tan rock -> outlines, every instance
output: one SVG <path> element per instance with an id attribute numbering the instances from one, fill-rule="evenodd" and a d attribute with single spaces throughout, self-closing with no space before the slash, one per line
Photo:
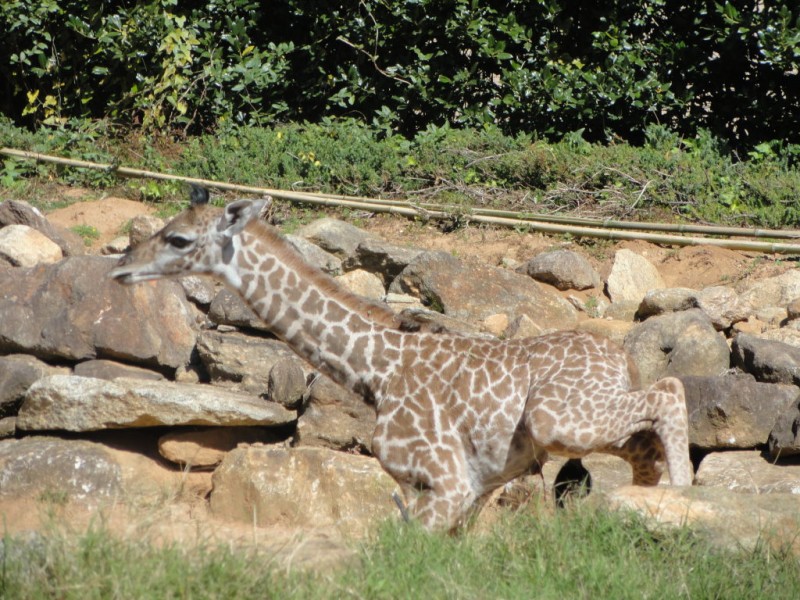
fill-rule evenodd
<path id="1" fill-rule="evenodd" d="M 46 236 L 35 229 L 25 225 L 13 224 L 0 229 L 0 255 L 15 266 L 26 267 L 32 267 L 38 264 L 49 264 L 57 262 L 63 258 L 63 254 L 61 248 Z"/>
<path id="2" fill-rule="evenodd" d="M 211 511 L 218 517 L 253 524 L 257 526 L 280 525 L 303 528 L 333 528 L 348 536 L 361 536 L 382 520 L 399 515 L 391 496 L 397 486 L 373 458 L 338 452 L 321 448 L 281 448 L 266 446 L 239 447 L 229 453 L 213 475 L 213 490 L 210 500 Z"/>
<path id="3" fill-rule="evenodd" d="M 158 441 L 159 454 L 166 459 L 177 464 L 200 468 L 214 467 L 221 463 L 227 453 L 236 448 L 239 444 L 272 443 L 278 441 L 278 437 L 264 428 L 244 427 L 216 427 L 204 429 L 172 432 L 160 437 Z"/>

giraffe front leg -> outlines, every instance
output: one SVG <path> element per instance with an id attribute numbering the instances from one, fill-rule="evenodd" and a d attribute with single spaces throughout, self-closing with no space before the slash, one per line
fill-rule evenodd
<path id="1" fill-rule="evenodd" d="M 475 498 L 473 494 L 462 486 L 457 486 L 453 489 L 434 489 L 414 490 L 410 494 L 407 511 L 411 519 L 420 523 L 428 530 L 453 532 L 463 527 L 474 512 Z"/>

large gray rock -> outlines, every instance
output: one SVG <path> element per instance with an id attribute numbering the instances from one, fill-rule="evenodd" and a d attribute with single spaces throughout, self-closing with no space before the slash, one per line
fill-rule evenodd
<path id="1" fill-rule="evenodd" d="M 111 445 L 93 441 L 43 436 L 29 436 L 21 439 L 0 441 L 0 514 L 6 514 L 6 506 L 13 510 L 23 502 L 28 501 L 28 510 L 35 512 L 37 503 L 41 502 L 70 507 L 77 503 L 86 508 L 123 505 L 148 507 L 148 524 L 152 526 L 152 507 L 163 507 L 165 499 L 172 493 L 177 497 L 184 493 L 195 498 L 207 494 L 210 488 L 210 477 L 208 473 L 196 473 L 167 466 L 155 451 L 156 437 L 138 432 L 128 435 L 124 432 L 115 432 Z"/>
<path id="2" fill-rule="evenodd" d="M 336 256 L 324 250 L 315 244 L 301 237 L 293 235 L 286 235 L 285 239 L 292 245 L 308 264 L 316 267 L 326 273 L 332 276 L 340 275 L 343 271 L 342 260 Z"/>
<path id="3" fill-rule="evenodd" d="M 721 376 L 711 377 L 686 376 L 681 378 L 684 384 L 689 421 L 689 438 L 692 445 L 705 449 L 753 448 L 766 443 L 778 417 L 793 403 L 799 392 L 795 386 L 758 383 L 751 376 L 738 374 L 726 374 Z"/>
<path id="4" fill-rule="evenodd" d="M 208 317 L 210 321 L 219 325 L 225 325 L 237 327 L 254 329 L 260 331 L 269 331 L 265 323 L 244 301 L 239 295 L 224 287 L 216 295 L 209 306 Z"/>
<path id="5" fill-rule="evenodd" d="M 129 227 L 129 244 L 131 248 L 134 248 L 142 242 L 148 239 L 161 230 L 165 225 L 165 221 L 157 217 L 149 215 L 138 215 L 130 220 Z"/>
<path id="6" fill-rule="evenodd" d="M 577 312 L 570 303 L 554 293 L 546 290 L 529 277 L 486 265 L 469 265 L 444 252 L 427 252 L 421 255 L 400 274 L 391 285 L 389 291 L 395 293 L 409 293 L 419 297 L 431 308 L 458 319 L 479 322 L 492 315 L 505 313 L 510 321 L 524 314 L 548 329 L 573 327 L 577 319 Z"/>
<path id="7" fill-rule="evenodd" d="M 53 367 L 29 355 L 18 354 L 0 357 L 0 418 L 16 413 L 27 391 L 34 382 L 48 374 L 69 374 L 69 368 L 59 367 Z"/>
<path id="8" fill-rule="evenodd" d="M 727 329 L 733 324 L 745 320 L 755 312 L 746 302 L 742 302 L 739 296 L 733 289 L 726 286 L 714 286 L 697 291 L 697 305 L 710 319 L 715 328 L 719 330 Z"/>
<path id="9" fill-rule="evenodd" d="M 696 475 L 695 481 L 697 485 L 718 487 L 741 493 L 762 494 L 787 493 L 800 496 L 800 465 L 785 465 L 772 463 L 758 451 L 734 451 L 726 452 L 712 453 L 703 458 Z"/>
<path id="10" fill-rule="evenodd" d="M 64 440 L 46 437 L 30 437 L 17 440 L 0 441 L 0 498 L 19 497 L 40 497 L 44 494 L 76 500 L 90 500 L 95 501 L 112 498 L 118 494 L 122 486 L 122 473 L 120 467 L 99 444 L 81 440 Z"/>
<path id="11" fill-rule="evenodd" d="M 273 338 L 252 336 L 234 332 L 226 333 L 215 331 L 204 331 L 198 336 L 197 349 L 199 357 L 213 383 L 261 395 L 267 393 L 269 388 L 269 377 L 274 365 L 283 360 L 291 360 L 296 362 L 307 376 L 311 368 L 298 357 L 285 343 Z"/>
<path id="12" fill-rule="evenodd" d="M 24 352 L 46 359 L 85 360 L 95 358 L 118 359 L 146 366 L 175 369 L 188 363 L 195 341 L 194 323 L 191 310 L 179 285 L 173 281 L 161 281 L 130 287 L 123 286 L 109 279 L 106 274 L 116 263 L 110 258 L 84 256 L 68 258 L 54 265 L 0 271 L 0 353 Z"/>
<path id="13" fill-rule="evenodd" d="M 646 293 L 637 310 L 636 317 L 641 320 L 667 313 L 683 311 L 698 307 L 697 294 L 695 290 L 687 288 L 665 288 L 651 290 Z"/>
<path id="14" fill-rule="evenodd" d="M 642 385 L 646 386 L 665 376 L 682 376 L 691 375 L 714 376 L 721 374 L 730 367 L 730 351 L 724 338 L 715 330 L 707 316 L 697 309 L 687 311 L 665 314 L 651 318 L 633 328 L 625 337 L 624 347 L 633 358 L 641 373 Z"/>
<path id="15" fill-rule="evenodd" d="M 600 276 L 594 269 L 586 258 L 575 252 L 564 249 L 559 249 L 537 255 L 526 264 L 525 271 L 528 275 L 539 281 L 552 285 L 560 290 L 583 290 L 599 286 L 601 282 Z"/>
<path id="16" fill-rule="evenodd" d="M 335 255 L 343 260 L 355 260 L 357 255 L 356 250 L 360 243 L 377 238 L 375 236 L 348 223 L 332 218 L 321 218 L 299 229 L 296 235 L 313 243 L 326 251 Z"/>
<path id="17" fill-rule="evenodd" d="M 367 404 L 361 397 L 337 384 L 325 376 L 319 376 L 309 388 L 304 408 L 298 420 L 295 443 L 299 446 L 325 447 L 330 449 L 363 453 L 371 453 L 371 445 L 376 419 L 374 407 Z"/>
<path id="18" fill-rule="evenodd" d="M 0 257 L 14 266 L 25 267 L 32 267 L 39 264 L 51 264 L 63 259 L 63 254 L 61 248 L 42 233 L 30 227 L 23 225 L 10 225 L 0 229 Z"/>
<path id="19" fill-rule="evenodd" d="M 291 357 L 279 359 L 270 370 L 268 381 L 268 396 L 270 401 L 278 403 L 288 408 L 296 408 L 301 402 L 306 391 L 306 376 L 299 359 Z"/>
<path id="20" fill-rule="evenodd" d="M 425 251 L 420 249 L 408 248 L 394 245 L 379 239 L 367 238 L 359 243 L 356 247 L 353 255 L 346 259 L 343 263 L 343 268 L 348 271 L 358 269 L 364 270 L 380 277 L 384 285 L 388 285 L 410 264 Z"/>
<path id="21" fill-rule="evenodd" d="M 750 311 L 754 312 L 759 309 L 772 306 L 786 307 L 794 300 L 800 296 L 800 271 L 792 269 L 778 276 L 752 281 L 745 281 L 739 291 L 739 299 L 742 305 L 749 307 Z"/>
<path id="22" fill-rule="evenodd" d="M 676 488 L 626 486 L 597 497 L 595 501 L 610 508 L 635 511 L 650 523 L 656 529 L 666 526 L 684 527 L 688 526 L 720 547 L 737 551 L 754 550 L 766 544 L 774 543 L 776 549 L 785 548 L 786 540 L 795 540 L 800 533 L 797 516 L 800 512 L 800 496 L 786 493 L 756 494 L 742 494 L 716 487 L 696 486 Z"/>
<path id="23" fill-rule="evenodd" d="M 334 528 L 349 536 L 364 534 L 385 518 L 397 516 L 398 512 L 391 496 L 396 487 L 394 482 L 381 468 L 376 459 L 319 448 L 280 448 L 272 446 L 239 447 L 229 453 L 214 473 L 210 506 L 214 516 L 260 526 L 279 525 L 304 528 Z"/>
<path id="24" fill-rule="evenodd" d="M 732 348 L 732 364 L 746 372 L 753 374 L 759 381 L 800 385 L 800 348 L 795 347 L 781 342 L 767 340 L 751 335 L 739 333 L 733 341 Z"/>
<path id="25" fill-rule="evenodd" d="M 16 224 L 25 225 L 37 230 L 46 236 L 60 247 L 64 256 L 73 256 L 85 254 L 85 245 L 80 236 L 69 230 L 52 224 L 36 209 L 26 202 L 15 200 L 8 200 L 0 204 L 0 227 Z"/>
<path id="26" fill-rule="evenodd" d="M 347 290 L 354 294 L 373 300 L 382 300 L 385 295 L 385 289 L 381 278 L 377 275 L 361 269 L 357 269 L 348 272 L 336 277 L 336 281 Z"/>
<path id="27" fill-rule="evenodd" d="M 650 290 L 667 287 L 657 270 L 647 259 L 636 253 L 626 249 L 620 249 L 616 253 L 613 265 L 606 283 L 609 297 L 614 303 L 622 301 L 640 302 Z"/>
<path id="28" fill-rule="evenodd" d="M 800 454 L 800 398 L 784 410 L 778 417 L 768 439 L 768 446 L 771 456 L 776 459 L 789 456 L 795 456 Z"/>
<path id="29" fill-rule="evenodd" d="M 294 421 L 296 414 L 276 404 L 251 396 L 204 385 L 125 379 L 110 381 L 74 376 L 55 375 L 40 379 L 28 391 L 17 418 L 17 430 L 29 431 L 63 430 L 70 431 L 91 431 L 109 429 L 174 425 L 223 425 L 230 426 L 253 425 L 266 426 L 281 425 Z"/>

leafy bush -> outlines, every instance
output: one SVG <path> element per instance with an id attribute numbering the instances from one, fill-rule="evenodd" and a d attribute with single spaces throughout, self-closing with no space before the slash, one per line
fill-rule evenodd
<path id="1" fill-rule="evenodd" d="M 800 4 L 786 0 L 730 0 L 711 4 L 705 0 L 645 0 L 641 2 L 576 0 L 547 0 L 533 3 L 520 0 L 420 0 L 394 3 L 377 0 L 325 3 L 297 0 L 265 5 L 249 0 L 182 2 L 175 0 L 118 1 L 50 0 L 34 3 L 12 0 L 0 4 L 0 79 L 8 93 L 0 99 L 0 112 L 23 124 L 58 124 L 75 117 L 105 118 L 158 130 L 204 131 L 230 123 L 271 125 L 280 120 L 321 123 L 325 117 L 351 117 L 410 138 L 430 127 L 478 128 L 494 124 L 509 134 L 525 133 L 556 140 L 573 131 L 590 141 L 644 143 L 648 125 L 663 124 L 689 139 L 705 129 L 743 154 L 767 143 L 773 151 L 789 151 L 780 144 L 799 144 Z"/>

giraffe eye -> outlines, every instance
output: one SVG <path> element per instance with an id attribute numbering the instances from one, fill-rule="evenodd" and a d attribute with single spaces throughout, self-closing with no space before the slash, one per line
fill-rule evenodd
<path id="1" fill-rule="evenodd" d="M 183 249 L 187 247 L 195 241 L 191 238 L 186 237 L 180 234 L 173 233 L 168 236 L 166 240 L 169 244 L 175 248 L 179 249 Z"/>

